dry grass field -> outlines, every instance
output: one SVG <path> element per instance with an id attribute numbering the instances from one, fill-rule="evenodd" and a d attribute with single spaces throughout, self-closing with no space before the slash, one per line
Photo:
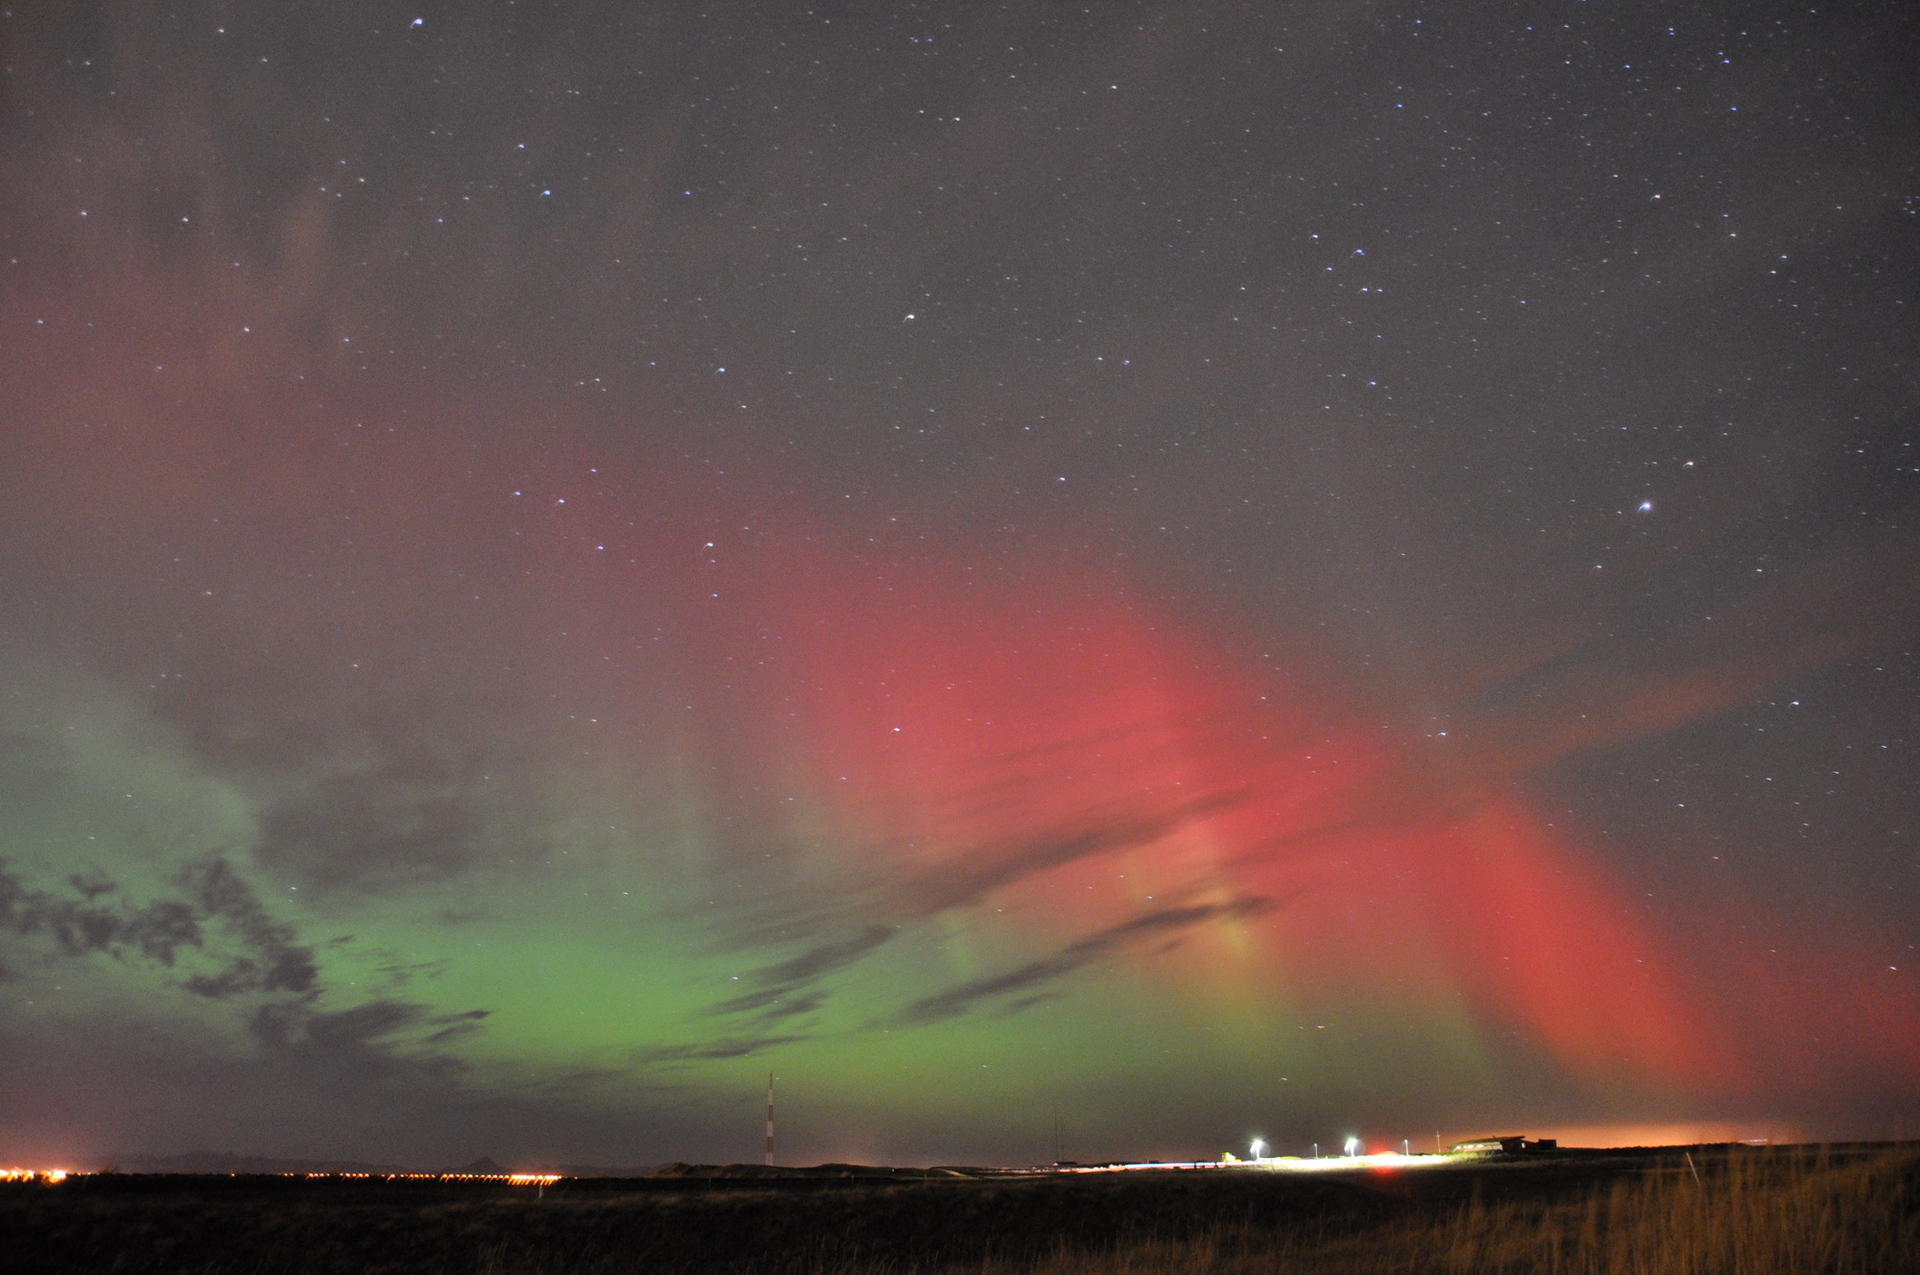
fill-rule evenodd
<path id="1" fill-rule="evenodd" d="M 1148 1241 L 1092 1253 L 1064 1254 L 1042 1263 L 1012 1263 L 986 1269 L 1050 1275 L 1198 1275 L 1203 1272 L 1241 1275 L 1533 1275 L 1793 1275 L 1920 1272 L 1920 1157 L 1908 1152 L 1841 1164 L 1817 1153 L 1763 1158 L 1741 1154 L 1676 1173 L 1671 1167 L 1637 1178 L 1598 1182 L 1572 1197 L 1508 1201 L 1479 1195 L 1464 1206 L 1346 1233 L 1337 1223 L 1320 1230 L 1273 1233 L 1247 1229 L 1173 1243 Z"/>
<path id="2" fill-rule="evenodd" d="M 1920 1271 L 1920 1149 L 1908 1148 L 1708 1149 L 1547 1157 L 1391 1173 L 1170 1172 L 881 1182 L 827 1178 L 566 1182 L 545 1190 L 461 1184 L 259 1178 L 78 1178 L 59 1185 L 0 1187 L 0 1231 L 10 1270 L 128 1275 L 398 1275 L 631 1275 L 684 1272 L 772 1275 L 1359 1275 L 1552 1272 L 1556 1275 L 1883 1275 Z"/>

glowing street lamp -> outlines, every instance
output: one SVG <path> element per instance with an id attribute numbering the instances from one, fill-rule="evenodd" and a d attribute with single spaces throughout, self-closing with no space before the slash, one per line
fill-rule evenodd
<path id="1" fill-rule="evenodd" d="M 1253 1159 L 1258 1160 L 1263 1158 L 1267 1149 L 1267 1145 L 1263 1139 L 1255 1138 L 1250 1145 L 1250 1154 Z"/>
<path id="2" fill-rule="evenodd" d="M 1356 1137 L 1347 1137 L 1344 1146 L 1345 1155 L 1351 1158 L 1358 1156 L 1361 1151 L 1360 1140 Z"/>

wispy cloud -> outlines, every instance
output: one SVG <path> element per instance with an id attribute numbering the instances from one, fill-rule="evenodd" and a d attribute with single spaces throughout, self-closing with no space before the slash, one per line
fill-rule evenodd
<path id="1" fill-rule="evenodd" d="M 889 925 L 870 925 L 847 939 L 820 944 L 789 959 L 754 970 L 742 978 L 752 989 L 711 1007 L 707 1013 L 718 1015 L 762 1011 L 762 1017 L 771 1020 L 791 1018 L 818 1008 L 825 1000 L 824 992 L 803 992 L 831 973 L 850 966 L 893 938 L 897 929 Z"/>
<path id="2" fill-rule="evenodd" d="M 98 875 L 70 877 L 72 896 L 34 888 L 0 864 L 0 927 L 26 937 L 44 937 L 68 957 L 102 953 L 122 961 L 136 955 L 172 970 L 187 950 L 205 952 L 219 961 L 214 969 L 191 974 L 180 982 L 186 990 L 215 1000 L 246 993 L 308 995 L 318 987 L 318 970 L 312 948 L 299 943 L 293 927 L 274 920 L 248 885 L 221 856 L 211 856 L 187 867 L 175 880 L 184 897 L 157 900 L 138 907 L 123 899 L 118 884 Z"/>
<path id="3" fill-rule="evenodd" d="M 1186 931 L 1210 921 L 1257 916 L 1273 909 L 1272 899 L 1250 896 L 1225 902 L 1167 908 L 1137 916 L 1072 943 L 1051 956 L 1028 963 L 1002 974 L 969 981 L 913 1002 L 883 1022 L 890 1026 L 918 1026 L 964 1015 L 978 1003 L 1012 993 L 1027 992 L 1057 980 L 1103 958 L 1149 940 Z M 1026 1004 L 1038 1003 L 1039 996 L 1029 996 Z"/>
<path id="4" fill-rule="evenodd" d="M 644 1065 L 732 1059 L 749 1057 L 780 1045 L 800 1042 L 807 1038 L 802 1035 L 789 1034 L 759 1037 L 733 1037 L 704 1043 L 651 1047 L 634 1051 L 630 1056 L 634 1063 Z"/>
<path id="5" fill-rule="evenodd" d="M 922 918 L 978 903 L 987 896 L 1024 879 L 1084 859 L 1153 844 L 1187 824 L 1229 808 L 1246 798 L 1242 791 L 1224 790 L 1153 809 L 1087 813 L 1077 823 L 995 845 L 975 846 L 937 866 L 911 876 L 889 890 L 890 900 L 911 916 Z"/>

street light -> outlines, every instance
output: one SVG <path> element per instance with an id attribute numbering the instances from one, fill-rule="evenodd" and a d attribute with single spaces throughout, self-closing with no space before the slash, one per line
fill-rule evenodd
<path id="1" fill-rule="evenodd" d="M 1250 1145 L 1250 1155 L 1254 1160 L 1263 1159 L 1268 1146 L 1262 1138 L 1255 1138 Z"/>
<path id="2" fill-rule="evenodd" d="M 1361 1151 L 1361 1147 L 1360 1140 L 1356 1137 L 1347 1137 L 1344 1147 L 1345 1153 L 1348 1157 L 1355 1157 L 1359 1155 Z"/>

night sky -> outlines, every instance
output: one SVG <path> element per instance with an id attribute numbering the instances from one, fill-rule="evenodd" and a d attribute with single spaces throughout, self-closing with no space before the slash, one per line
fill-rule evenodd
<path id="1" fill-rule="evenodd" d="M 1031 1162 L 1067 1157 L 1176 1157 L 1481 1133 L 1869 1137 L 1920 1132 L 1920 350 L 1920 22 L 1907 4 L 1299 3 L 87 3 L 50 0 L 0 10 L 0 1161 L 77 1164 L 198 1148 L 419 1164 L 758 1160 L 766 1074 L 779 1075 L 782 1161 Z"/>

